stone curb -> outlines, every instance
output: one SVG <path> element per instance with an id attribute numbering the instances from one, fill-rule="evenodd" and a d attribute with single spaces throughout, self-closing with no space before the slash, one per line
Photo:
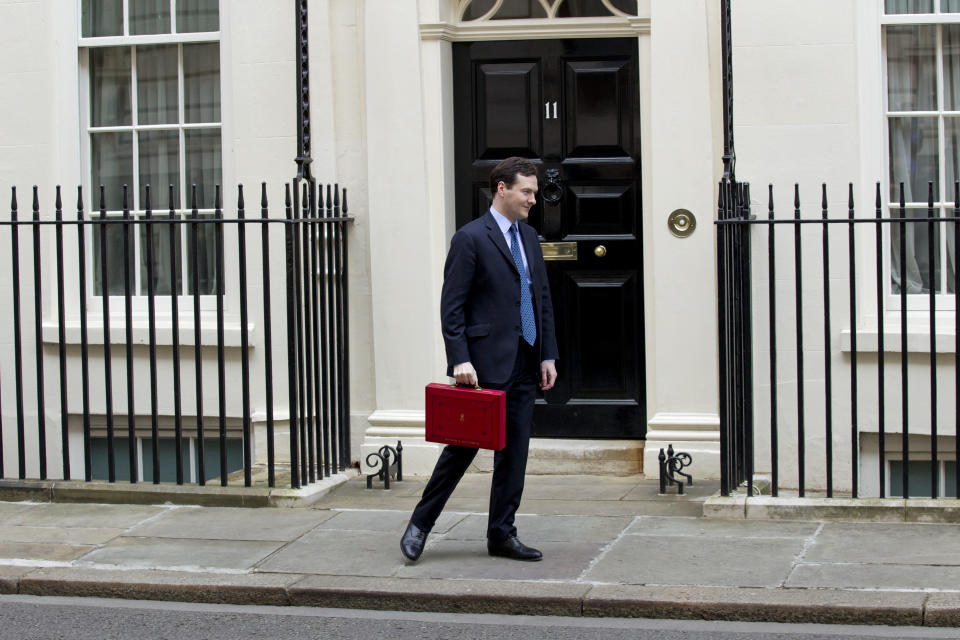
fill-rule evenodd
<path id="1" fill-rule="evenodd" d="M 208 486 L 140 483 L 136 484 L 53 480 L 43 481 L 28 481 L 6 480 L 0 481 L 0 501 L 60 502 L 141 505 L 172 504 L 183 505 L 237 507 L 309 507 L 317 503 L 335 488 L 347 482 L 351 476 L 346 473 L 341 473 L 300 489 L 207 485 Z"/>
<path id="2" fill-rule="evenodd" d="M 755 622 L 892 625 L 897 626 L 921 626 L 924 622 L 924 607 L 928 593 L 900 592 L 710 587 L 668 587 L 656 588 L 628 585 L 596 586 L 587 596 L 584 603 L 584 616 L 602 616 L 693 619 Z"/>
<path id="3" fill-rule="evenodd" d="M 650 587 L 646 586 L 482 580 L 409 579 L 265 573 L 221 574 L 152 570 L 111 570 L 75 568 L 0 567 L 0 593 L 46 596 L 92 597 L 209 603 L 308 606 L 430 612 L 589 617 L 630 617 L 767 622 L 950 627 L 960 625 L 960 594 L 912 592 L 712 587 Z"/>
<path id="4" fill-rule="evenodd" d="M 583 599 L 590 590 L 590 585 L 486 580 L 386 579 L 345 576 L 310 576 L 288 589 L 292 605 L 415 611 L 426 611 L 456 613 L 489 613 L 521 615 L 581 616 Z"/>

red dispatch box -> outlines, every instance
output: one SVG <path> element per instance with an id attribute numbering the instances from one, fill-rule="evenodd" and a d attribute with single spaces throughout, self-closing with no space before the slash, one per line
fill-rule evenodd
<path id="1" fill-rule="evenodd" d="M 505 447 L 505 405 L 506 395 L 504 391 L 479 389 L 433 383 L 426 385 L 426 441 L 499 451 Z"/>

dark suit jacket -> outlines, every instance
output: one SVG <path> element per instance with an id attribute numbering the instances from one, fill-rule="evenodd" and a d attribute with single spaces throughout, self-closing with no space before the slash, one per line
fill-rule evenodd
<path id="1" fill-rule="evenodd" d="M 492 383 L 505 383 L 512 372 L 520 337 L 520 277 L 505 238 L 489 210 L 485 215 L 463 226 L 453 236 L 445 266 L 441 302 L 441 321 L 448 365 L 447 375 L 452 376 L 453 366 L 470 361 L 476 370 L 479 380 Z M 537 346 L 540 360 L 557 360 L 558 353 L 555 335 L 553 310 L 545 266 L 536 232 L 526 223 L 518 225 L 527 259 L 533 303 L 537 324 Z"/>

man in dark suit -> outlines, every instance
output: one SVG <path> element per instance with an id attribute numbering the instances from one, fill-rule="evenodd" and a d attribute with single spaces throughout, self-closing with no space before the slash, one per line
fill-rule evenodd
<path id="1" fill-rule="evenodd" d="M 557 350 L 549 285 L 537 234 L 528 224 L 518 224 L 528 217 L 538 189 L 536 165 L 526 159 L 513 156 L 498 163 L 489 176 L 493 205 L 485 215 L 463 226 L 453 236 L 445 266 L 441 302 L 442 328 L 450 376 L 462 384 L 506 391 L 506 448 L 495 453 L 487 534 L 489 555 L 521 560 L 541 560 L 542 553 L 518 541 L 514 518 L 522 496 L 536 387 L 547 390 L 555 386 Z M 446 445 L 401 540 L 401 551 L 412 562 L 420 557 L 427 537 L 446 502 L 476 454 L 477 448 Z"/>

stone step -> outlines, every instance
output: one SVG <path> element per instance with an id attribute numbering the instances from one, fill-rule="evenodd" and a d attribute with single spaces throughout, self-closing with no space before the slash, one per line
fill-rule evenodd
<path id="1" fill-rule="evenodd" d="M 643 474 L 644 440 L 598 440 L 533 438 L 530 442 L 530 450 L 526 474 L 539 475 L 547 474 L 560 475 L 600 475 L 623 476 Z M 483 450 L 478 455 L 471 468 L 472 471 L 487 472 L 492 471 L 493 461 L 493 451 Z"/>

